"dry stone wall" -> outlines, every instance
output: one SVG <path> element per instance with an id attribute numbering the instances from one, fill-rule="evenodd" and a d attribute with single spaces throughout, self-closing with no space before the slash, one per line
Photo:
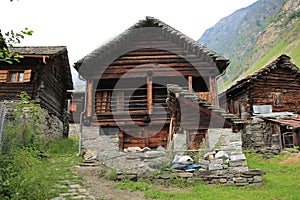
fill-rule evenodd
<path id="1" fill-rule="evenodd" d="M 99 161 L 105 172 L 106 176 L 111 179 L 118 180 L 126 179 L 137 180 L 147 179 L 155 183 L 169 184 L 176 179 L 180 179 L 186 181 L 200 181 L 207 184 L 233 185 L 242 186 L 248 185 L 253 186 L 261 186 L 264 172 L 256 169 L 248 169 L 246 158 L 242 151 L 241 133 L 234 133 L 229 129 L 211 129 L 208 131 L 209 147 L 206 151 L 200 150 L 201 155 L 199 160 L 196 164 L 201 167 L 191 170 L 180 170 L 174 169 L 170 170 L 174 156 L 183 154 L 186 140 L 184 133 L 176 134 L 174 142 L 173 150 L 167 151 L 162 147 L 152 150 L 148 148 L 129 148 L 124 151 L 119 151 L 119 140 L 117 134 L 107 135 L 100 134 L 99 127 L 87 126 L 83 126 L 82 139 L 82 149 L 84 157 L 87 162 L 94 160 Z"/>
<path id="2" fill-rule="evenodd" d="M 63 137 L 64 129 L 64 123 L 59 118 L 54 115 L 49 113 L 47 109 L 41 108 L 37 108 L 39 109 L 35 112 L 40 112 L 41 114 L 40 124 L 37 124 L 39 127 L 41 131 L 46 137 L 46 139 L 53 140 L 59 139 Z M 14 112 L 16 112 L 17 108 L 15 101 L 4 101 L 7 112 L 5 118 L 5 120 L 14 120 Z"/>

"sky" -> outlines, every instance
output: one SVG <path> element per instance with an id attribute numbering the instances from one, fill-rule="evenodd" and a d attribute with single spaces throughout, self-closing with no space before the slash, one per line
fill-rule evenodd
<path id="1" fill-rule="evenodd" d="M 21 46 L 66 46 L 69 54 L 70 66 L 101 45 L 124 31 L 146 16 L 151 16 L 157 18 L 190 37 L 197 40 L 201 37 L 205 30 L 215 25 L 221 19 L 231 14 L 235 11 L 253 4 L 256 0 L 153 0 L 149 1 L 137 0 L 110 0 L 106 1 L 96 0 L 12 0 L 1 0 L 1 15 L 0 28 L 3 34 L 10 30 L 18 31 L 22 30 L 26 27 L 34 31 L 33 36 L 27 37 L 22 41 Z"/>

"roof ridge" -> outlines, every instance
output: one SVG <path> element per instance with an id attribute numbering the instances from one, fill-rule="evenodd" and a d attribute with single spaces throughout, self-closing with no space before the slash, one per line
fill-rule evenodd
<path id="1" fill-rule="evenodd" d="M 223 91 L 222 93 L 223 93 L 234 88 L 235 87 L 240 84 L 242 84 L 253 78 L 256 78 L 267 72 L 279 67 L 286 67 L 300 74 L 300 70 L 295 64 L 291 62 L 291 57 L 285 54 L 282 54 L 275 59 L 271 61 L 267 64 L 261 68 L 246 76 L 245 77 L 238 80 L 232 85 L 228 88 Z M 287 64 L 291 64 L 292 65 L 287 65 Z"/>

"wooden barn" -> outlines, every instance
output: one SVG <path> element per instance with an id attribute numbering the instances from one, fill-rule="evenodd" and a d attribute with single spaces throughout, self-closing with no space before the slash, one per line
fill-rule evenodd
<path id="1" fill-rule="evenodd" d="M 168 95 L 168 84 L 174 84 L 191 94 L 195 94 L 206 102 L 206 117 L 210 118 L 213 112 L 207 110 L 210 104 L 218 105 L 216 78 L 225 72 L 230 60 L 219 55 L 156 18 L 148 17 L 140 21 L 112 40 L 87 55 L 75 64 L 75 68 L 83 78 L 87 80 L 87 95 L 84 122 L 85 126 L 101 126 L 100 134 L 114 134 L 118 136 L 120 149 L 131 147 L 146 147 L 155 148 L 159 146 L 166 147 L 171 138 L 176 123 L 179 128 L 178 120 L 173 119 L 167 99 Z M 208 120 L 196 116 L 195 120 L 199 126 L 191 126 L 192 131 L 187 131 L 187 134 L 202 135 L 197 138 L 199 143 L 209 127 L 209 123 L 199 123 L 199 120 Z M 233 126 L 232 121 L 222 125 L 221 127 Z M 199 116 L 199 104 L 193 106 Z M 188 107 L 189 101 L 186 101 Z"/>
<path id="2" fill-rule="evenodd" d="M 271 112 L 292 112 L 294 113 L 300 110 L 300 71 L 298 67 L 291 62 L 291 58 L 286 55 L 281 55 L 275 60 L 258 71 L 239 81 L 224 92 L 220 94 L 220 99 L 222 99 L 221 107 L 227 108 L 229 112 L 235 114 L 243 119 L 249 119 L 255 112 L 254 108 L 258 106 L 267 106 L 271 107 Z"/>
<path id="3" fill-rule="evenodd" d="M 67 99 L 69 98 L 67 90 L 73 90 L 73 85 L 68 56 L 67 48 L 63 46 L 30 46 L 26 47 L 14 47 L 11 51 L 23 56 L 25 58 L 20 59 L 20 62 L 14 62 L 10 64 L 4 61 L 0 63 L 0 100 L 14 100 L 19 99 L 20 92 L 25 92 L 29 95 L 31 99 L 38 103 L 49 112 L 50 115 L 54 115 L 62 121 L 66 121 Z M 67 131 L 63 134 L 67 135 Z"/>

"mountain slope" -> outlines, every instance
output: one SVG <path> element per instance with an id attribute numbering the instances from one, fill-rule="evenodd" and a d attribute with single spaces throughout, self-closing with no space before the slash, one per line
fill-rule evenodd
<path id="1" fill-rule="evenodd" d="M 260 0 L 250 6 L 237 11 L 231 15 L 222 19 L 213 27 L 207 30 L 198 41 L 202 44 L 230 59 L 231 63 L 222 79 L 224 82 L 222 90 L 236 80 L 262 67 L 276 57 L 283 53 L 287 54 L 293 58 L 296 65 L 300 66 L 300 38 L 300 26 L 299 21 L 300 0 Z"/>

